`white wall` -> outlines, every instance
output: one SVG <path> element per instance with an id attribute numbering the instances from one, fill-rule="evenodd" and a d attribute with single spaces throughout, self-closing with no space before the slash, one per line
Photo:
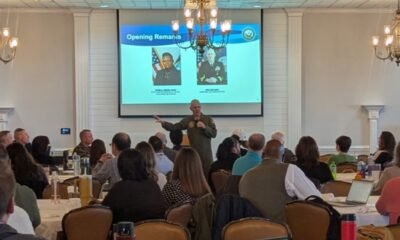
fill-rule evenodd
<path id="1" fill-rule="evenodd" d="M 7 64 L 0 63 L 0 107 L 15 107 L 9 118 L 8 129 L 13 130 L 18 127 L 26 128 L 32 137 L 39 135 L 46 135 L 50 137 L 51 144 L 56 147 L 68 147 L 74 144 L 74 136 L 60 135 L 60 127 L 69 127 L 74 130 L 74 108 L 73 75 L 74 71 L 73 62 L 73 21 L 72 14 L 61 11 L 54 12 L 32 11 L 19 11 L 10 15 L 11 31 L 15 31 L 15 19 L 18 19 L 18 29 L 19 44 L 15 60 Z M 0 21 L 0 27 L 4 23 Z"/>

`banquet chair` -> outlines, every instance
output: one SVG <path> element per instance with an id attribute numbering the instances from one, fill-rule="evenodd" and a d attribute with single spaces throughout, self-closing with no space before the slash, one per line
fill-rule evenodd
<path id="1" fill-rule="evenodd" d="M 400 239 L 400 224 L 394 224 L 386 226 L 392 234 L 393 235 L 393 239 Z"/>
<path id="2" fill-rule="evenodd" d="M 231 175 L 232 174 L 228 171 L 221 169 L 217 171 L 216 171 L 211 174 L 211 180 L 213 184 L 215 189 L 215 193 L 218 195 L 223 189 L 228 181 L 228 180 Z"/>
<path id="3" fill-rule="evenodd" d="M 222 235 L 222 240 L 240 240 L 244 239 L 249 240 L 265 239 L 274 238 L 286 238 L 290 239 L 291 235 L 290 231 L 286 225 L 278 223 L 273 222 L 267 219 L 263 218 L 248 217 L 233 221 L 229 223 L 223 228 Z"/>
<path id="4" fill-rule="evenodd" d="M 68 190 L 68 185 L 63 183 L 59 183 L 59 181 L 57 184 L 58 192 L 60 199 L 69 199 Z M 49 199 L 53 198 L 54 190 L 52 185 L 47 185 L 43 191 L 42 199 Z"/>
<path id="5" fill-rule="evenodd" d="M 357 158 L 357 162 L 363 161 L 365 164 L 368 164 L 368 160 L 369 156 L 366 154 L 360 154 L 362 155 L 358 155 Z"/>
<path id="6" fill-rule="evenodd" d="M 92 192 L 93 198 L 98 199 L 103 189 L 103 185 L 98 179 L 94 178 L 92 180 Z M 79 176 L 75 176 L 77 177 L 72 177 L 67 179 L 62 182 L 70 186 L 74 186 L 74 194 L 78 196 L 76 197 L 79 197 L 79 195 L 76 190 L 77 187 L 79 190 Z"/>
<path id="7" fill-rule="evenodd" d="M 326 239 L 330 222 L 330 218 L 329 211 L 326 207 L 308 203 L 300 201 L 294 201 L 286 204 L 286 211 L 287 223 L 290 229 L 294 240 L 317 240 Z"/>
<path id="8" fill-rule="evenodd" d="M 186 227 L 188 224 L 191 218 L 192 209 L 193 207 L 191 203 L 185 203 L 177 207 L 171 209 L 167 212 L 166 217 L 167 221 L 174 223 L 176 223 Z"/>
<path id="9" fill-rule="evenodd" d="M 155 240 L 153 239 L 162 240 L 190 240 L 190 234 L 187 228 L 175 223 L 170 222 L 162 219 L 156 220 L 147 220 L 139 222 L 135 225 L 135 231 L 136 239 L 145 240 Z"/>
<path id="10" fill-rule="evenodd" d="M 357 172 L 357 166 L 355 164 L 349 163 L 341 163 L 343 164 L 338 164 L 337 167 L 337 173 L 353 173 Z"/>
<path id="11" fill-rule="evenodd" d="M 329 193 L 334 193 L 332 194 L 336 197 L 340 197 L 347 196 L 350 190 L 351 184 L 352 183 L 341 181 L 330 181 L 328 182 L 327 182 L 322 186 L 320 190 L 322 194 Z"/>
<path id="12" fill-rule="evenodd" d="M 320 163 L 321 162 L 328 163 L 328 162 L 332 155 L 333 157 L 333 154 L 323 154 L 325 155 L 321 155 L 319 158 Z"/>
<path id="13" fill-rule="evenodd" d="M 112 211 L 108 207 L 99 205 L 92 205 L 75 209 L 69 212 L 63 217 L 62 222 L 62 228 L 66 239 L 71 240 L 79 240 L 83 239 L 98 240 L 104 240 L 108 238 L 109 233 L 112 223 Z"/>

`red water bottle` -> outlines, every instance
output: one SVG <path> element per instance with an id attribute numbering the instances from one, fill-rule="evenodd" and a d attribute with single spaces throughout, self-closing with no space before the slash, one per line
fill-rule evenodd
<path id="1" fill-rule="evenodd" d="M 341 240 L 356 240 L 356 228 L 357 230 L 356 218 L 355 214 L 344 214 L 342 215 L 341 226 Z"/>

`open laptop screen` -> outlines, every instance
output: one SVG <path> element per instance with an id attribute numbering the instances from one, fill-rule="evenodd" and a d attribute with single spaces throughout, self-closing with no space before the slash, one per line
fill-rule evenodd
<path id="1" fill-rule="evenodd" d="M 350 190 L 347 197 L 346 201 L 354 202 L 365 203 L 367 202 L 373 187 L 373 183 L 372 181 L 354 180 L 353 181 Z"/>

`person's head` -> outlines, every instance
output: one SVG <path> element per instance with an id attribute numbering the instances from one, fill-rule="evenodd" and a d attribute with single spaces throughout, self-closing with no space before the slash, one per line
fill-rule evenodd
<path id="1" fill-rule="evenodd" d="M 379 139 L 379 150 L 384 150 L 393 155 L 393 152 L 395 147 L 396 141 L 394 136 L 391 132 L 387 131 L 383 131 L 380 136 Z"/>
<path id="2" fill-rule="evenodd" d="M 351 146 L 352 142 L 351 138 L 343 135 L 343 136 L 338 137 L 336 140 L 336 147 L 339 152 L 346 153 L 348 152 Z"/>
<path id="3" fill-rule="evenodd" d="M 278 160 L 282 159 L 282 146 L 283 146 L 280 141 L 273 139 L 267 142 L 265 146 L 262 154 L 264 159 L 271 159 Z"/>
<path id="4" fill-rule="evenodd" d="M 191 112 L 192 110 L 193 116 L 198 117 L 201 115 L 201 105 L 199 101 L 200 100 L 194 99 L 191 101 L 190 108 Z"/>
<path id="5" fill-rule="evenodd" d="M 240 146 L 238 140 L 232 137 L 226 137 L 219 145 L 217 151 L 216 156 L 218 160 L 228 160 L 232 153 L 234 153 L 238 155 L 240 155 Z"/>
<path id="6" fill-rule="evenodd" d="M 241 145 L 247 146 L 247 138 L 246 134 L 243 129 L 238 128 L 236 129 L 232 132 L 232 136 L 230 137 L 236 138 L 234 139 L 238 140 Z"/>
<path id="7" fill-rule="evenodd" d="M 214 49 L 210 48 L 209 48 L 206 53 L 207 61 L 211 64 L 213 64 L 215 60 L 216 56 L 216 53 Z"/>
<path id="8" fill-rule="evenodd" d="M 158 132 L 154 135 L 157 137 L 162 141 L 163 145 L 166 145 L 167 143 L 167 139 L 165 134 L 161 132 Z"/>
<path id="9" fill-rule="evenodd" d="M 255 133 L 251 135 L 250 136 L 248 142 L 248 146 L 251 151 L 258 152 L 262 151 L 264 147 L 265 143 L 265 138 L 263 134 L 259 133 Z"/>
<path id="10" fill-rule="evenodd" d="M 10 131 L 4 130 L 5 131 L 0 131 L 0 145 L 2 145 L 6 147 L 13 142 L 13 137 Z"/>
<path id="11" fill-rule="evenodd" d="M 395 163 L 397 167 L 400 167 L 400 141 L 397 145 L 395 153 L 396 159 Z"/>
<path id="12" fill-rule="evenodd" d="M 271 138 L 272 139 L 274 139 L 280 141 L 283 146 L 285 142 L 284 138 L 285 136 L 283 132 L 279 131 L 276 131 L 272 133 Z"/>
<path id="13" fill-rule="evenodd" d="M 45 155 L 49 155 L 49 146 L 50 142 L 48 137 L 46 136 L 38 136 L 34 138 L 32 142 L 32 154 L 35 158 L 39 156 Z"/>
<path id="14" fill-rule="evenodd" d="M 3 163 L 9 164 L 9 159 L 8 154 L 6 148 L 6 146 L 0 144 L 0 162 L 5 162 Z"/>
<path id="15" fill-rule="evenodd" d="M 14 175 L 12 170 L 8 164 L 3 161 L 0 161 L 0 221 L 4 222 L 6 223 L 8 219 L 9 214 L 13 213 L 14 211 L 14 195 L 16 183 Z"/>
<path id="16" fill-rule="evenodd" d="M 86 146 L 90 146 L 91 145 L 93 140 L 93 136 L 91 130 L 87 129 L 83 129 L 80 133 L 79 135 L 81 143 Z"/>
<path id="17" fill-rule="evenodd" d="M 124 180 L 142 181 L 148 179 L 148 176 L 145 165 L 145 161 L 141 153 L 134 149 L 124 149 L 120 154 L 118 158 L 118 169 L 121 179 Z"/>
<path id="18" fill-rule="evenodd" d="M 171 54 L 168 52 L 164 52 L 162 55 L 162 63 L 165 69 L 169 69 L 172 68 L 174 62 L 172 54 Z"/>
<path id="19" fill-rule="evenodd" d="M 153 148 L 156 153 L 162 152 L 164 148 L 164 145 L 161 139 L 155 136 L 151 136 L 148 141 L 149 143 Z"/>
<path id="20" fill-rule="evenodd" d="M 144 158 L 147 172 L 150 176 L 153 174 L 156 163 L 155 157 L 155 153 L 152 146 L 148 143 L 144 141 L 142 141 L 136 145 L 135 149 L 141 153 Z"/>
<path id="21" fill-rule="evenodd" d="M 175 160 L 174 165 L 172 176 L 172 180 L 180 180 L 184 191 L 192 196 L 199 197 L 211 191 L 204 175 L 201 161 L 199 156 L 197 152 L 193 148 L 189 147 L 183 147 L 178 153 Z"/>
<path id="22" fill-rule="evenodd" d="M 130 137 L 127 133 L 121 132 L 119 132 L 113 136 L 112 143 L 111 142 L 112 153 L 114 156 L 118 156 L 120 153 L 122 151 L 131 147 L 131 141 Z"/>
<path id="23" fill-rule="evenodd" d="M 28 143 L 29 143 L 29 135 L 25 129 L 21 128 L 16 128 L 18 129 L 15 129 L 14 133 L 14 137 L 15 141 L 20 143 L 24 145 Z"/>
<path id="24" fill-rule="evenodd" d="M 7 151 L 10 159 L 11 165 L 17 179 L 29 176 L 34 172 L 36 168 L 36 164 L 31 155 L 26 149 L 25 146 L 20 143 L 16 142 L 15 142 L 7 146 Z"/>
<path id="25" fill-rule="evenodd" d="M 183 134 L 181 130 L 172 130 L 174 131 L 170 131 L 169 135 L 170 139 L 174 146 L 175 145 L 181 145 L 183 140 Z"/>
<path id="26" fill-rule="evenodd" d="M 105 143 L 101 139 L 97 139 L 93 141 L 90 148 L 90 162 L 91 166 L 95 166 L 97 163 L 97 162 L 106 151 Z"/>
<path id="27" fill-rule="evenodd" d="M 319 164 L 319 150 L 316 141 L 310 136 L 303 136 L 299 141 L 296 147 L 295 151 L 297 159 L 297 163 L 306 167 L 311 167 L 315 166 Z"/>

